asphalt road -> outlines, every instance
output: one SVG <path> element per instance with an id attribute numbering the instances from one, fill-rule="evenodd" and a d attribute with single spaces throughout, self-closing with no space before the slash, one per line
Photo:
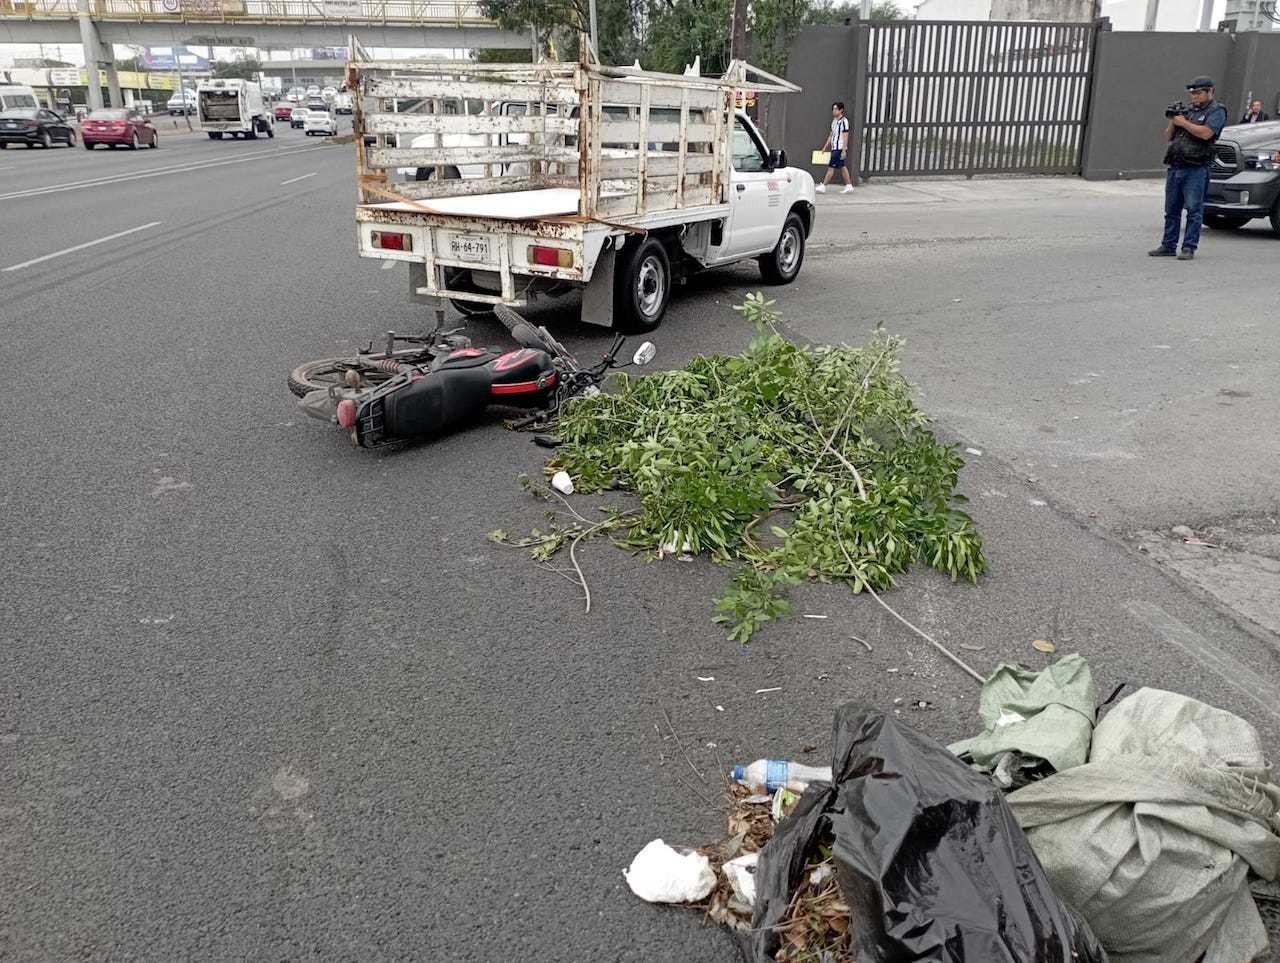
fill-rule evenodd
<path id="1" fill-rule="evenodd" d="M 342 352 L 383 331 L 423 326 L 401 273 L 354 257 L 352 150 L 281 129 L 273 141 L 167 140 L 158 152 L 11 151 L 0 154 L 0 297 L 10 408 L 1 468 L 0 625 L 0 959 L 734 960 L 732 941 L 691 912 L 648 907 L 628 893 L 620 871 L 650 838 L 697 844 L 723 835 L 718 775 L 736 760 L 828 752 L 832 706 L 853 698 L 903 713 L 940 740 L 977 729 L 977 688 L 866 600 L 833 587 L 804 587 L 797 610 L 830 617 L 771 625 L 746 649 L 726 641 L 708 616 L 726 573 L 707 563 L 648 563 L 601 543 L 582 552 L 595 603 L 587 616 L 573 587 L 484 535 L 541 525 L 544 506 L 520 492 L 515 477 L 542 464 L 528 438 L 490 426 L 403 451 L 365 453 L 295 410 L 284 377 L 298 361 Z M 1091 658 L 1102 693 L 1121 681 L 1181 690 L 1246 715 L 1277 746 L 1280 669 L 1274 637 L 1151 563 L 1126 537 L 1136 529 L 1274 509 L 1275 330 L 1264 285 L 1233 289 L 1232 279 L 1261 277 L 1280 241 L 1209 237 L 1195 264 L 1146 263 L 1157 207 L 1145 185 L 1109 193 L 1058 184 L 997 182 L 1000 188 L 954 185 L 916 199 L 891 187 L 824 199 L 802 279 L 776 294 L 798 336 L 857 340 L 878 320 L 909 339 L 906 367 L 944 434 L 979 450 L 962 477 L 994 566 L 977 587 L 914 571 L 889 598 L 907 616 L 985 671 L 1003 660 L 1044 661 L 1027 643 L 1043 636 Z M 691 281 L 657 335 L 662 364 L 744 344 L 749 334 L 729 306 L 759 282 L 746 266 Z M 1175 405 L 1217 406 L 1210 391 L 1233 384 L 1259 401 L 1199 422 Z M 600 346 L 604 335 L 557 319 L 543 314 L 579 350 Z M 1135 458 L 1089 458 L 1107 437 Z M 1232 308 L 1212 306 L 1212 285 L 1230 293 Z M 496 325 L 476 323 L 477 339 L 498 339 Z"/>

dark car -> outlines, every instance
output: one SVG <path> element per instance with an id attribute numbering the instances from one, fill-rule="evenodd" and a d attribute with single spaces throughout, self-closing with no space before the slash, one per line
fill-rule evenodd
<path id="1" fill-rule="evenodd" d="M 1255 218 L 1269 218 L 1272 231 L 1280 237 L 1280 120 L 1225 128 L 1214 147 L 1215 153 L 1210 172 L 1210 182 L 1204 206 L 1204 220 L 1210 227 L 1222 230 L 1236 230 Z"/>
<path id="2" fill-rule="evenodd" d="M 135 150 L 144 145 L 153 149 L 158 147 L 158 133 L 150 121 L 134 111 L 107 108 L 92 111 L 81 125 L 81 139 L 86 150 L 91 150 L 100 143 L 112 147 L 127 146 Z"/>
<path id="3" fill-rule="evenodd" d="M 28 147 L 39 145 L 49 149 L 56 143 L 64 143 L 68 146 L 75 146 L 75 128 L 60 115 L 43 108 L 17 108 L 0 113 L 0 150 L 11 144 L 23 143 Z"/>

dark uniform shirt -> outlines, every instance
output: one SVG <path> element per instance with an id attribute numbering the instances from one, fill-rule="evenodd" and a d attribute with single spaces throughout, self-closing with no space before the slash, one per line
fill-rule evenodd
<path id="1" fill-rule="evenodd" d="M 1194 124 L 1208 126 L 1212 132 L 1212 137 L 1207 140 L 1197 137 L 1182 127 L 1175 128 L 1164 159 L 1165 165 L 1177 168 L 1210 166 L 1213 156 L 1213 147 L 1226 123 L 1227 114 L 1223 106 L 1212 100 L 1202 107 L 1192 109 L 1185 115 L 1188 121 Z"/>

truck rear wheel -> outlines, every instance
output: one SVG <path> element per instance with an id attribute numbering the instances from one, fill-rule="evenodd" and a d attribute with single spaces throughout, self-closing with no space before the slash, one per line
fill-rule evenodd
<path id="1" fill-rule="evenodd" d="M 652 331 L 660 324 L 669 301 L 672 285 L 670 260 L 663 244 L 655 237 L 648 237 L 633 247 L 624 248 L 615 276 L 614 305 L 615 326 L 621 331 L 635 333 Z"/>
<path id="2" fill-rule="evenodd" d="M 785 222 L 777 244 L 772 252 L 759 258 L 762 276 L 767 283 L 780 285 L 791 283 L 799 273 L 803 262 L 805 247 L 805 237 L 804 226 L 798 214 L 790 213 Z"/>
<path id="3" fill-rule="evenodd" d="M 222 132 L 208 132 L 208 137 L 213 140 L 218 140 L 222 139 Z"/>

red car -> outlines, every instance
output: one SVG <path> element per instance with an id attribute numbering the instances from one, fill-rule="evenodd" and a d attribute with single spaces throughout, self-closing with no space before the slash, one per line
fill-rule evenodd
<path id="1" fill-rule="evenodd" d="M 277 121 L 290 121 L 292 111 L 295 105 L 289 102 L 277 103 L 274 107 L 274 119 Z"/>
<path id="2" fill-rule="evenodd" d="M 158 134 L 151 122 L 133 110 L 107 108 L 92 111 L 81 125 L 81 139 L 86 150 L 92 150 L 97 144 L 104 144 L 114 148 L 122 144 L 136 150 L 142 144 L 150 148 L 158 148 Z"/>

